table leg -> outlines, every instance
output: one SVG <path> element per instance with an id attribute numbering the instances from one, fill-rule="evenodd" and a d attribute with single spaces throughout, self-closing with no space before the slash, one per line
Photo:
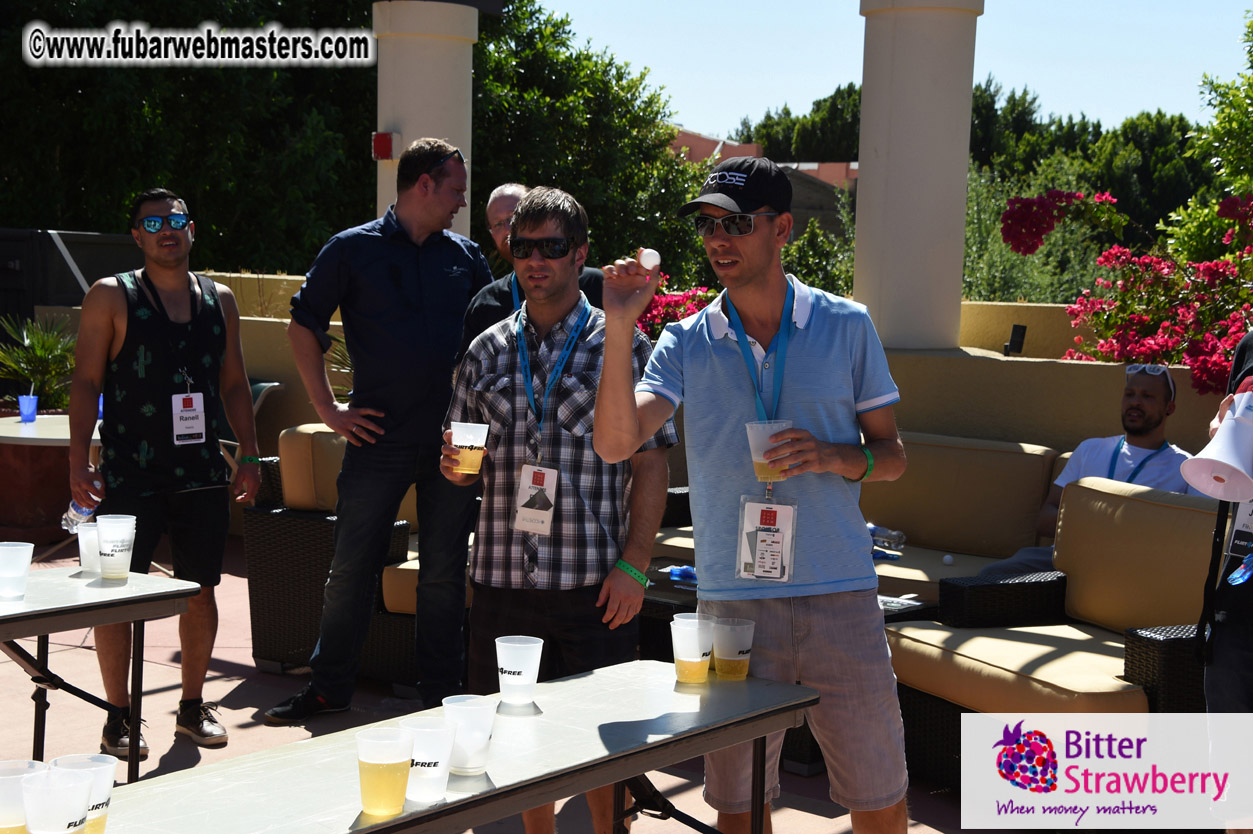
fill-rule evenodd
<path id="1" fill-rule="evenodd" d="M 750 822 L 752 834 L 763 834 L 764 820 L 764 794 L 766 737 L 759 737 L 753 741 L 752 790 L 752 801 Z"/>
<path id="2" fill-rule="evenodd" d="M 615 782 L 613 788 L 613 834 L 628 834 L 629 829 L 627 827 L 625 817 L 626 785 L 624 782 Z"/>
<path id="3" fill-rule="evenodd" d="M 127 770 L 127 783 L 138 781 L 139 775 L 140 752 L 139 745 L 142 723 L 143 670 L 145 621 L 137 620 L 132 623 L 133 630 L 132 649 L 132 668 L 129 740 L 129 750 Z"/>
<path id="4" fill-rule="evenodd" d="M 31 697 L 34 703 L 34 720 L 32 754 L 32 759 L 42 761 L 44 757 L 46 722 L 46 713 L 49 707 L 46 687 L 37 686 Z M 40 635 L 37 639 L 36 662 L 41 669 L 47 669 L 49 658 L 49 635 Z"/>

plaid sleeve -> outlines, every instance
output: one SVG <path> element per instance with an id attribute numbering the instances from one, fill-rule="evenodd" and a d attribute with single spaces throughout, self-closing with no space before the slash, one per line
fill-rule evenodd
<path id="1" fill-rule="evenodd" d="M 636 328 L 633 344 L 633 381 L 638 385 L 648 364 L 652 351 L 652 345 L 647 335 L 640 330 Z M 640 446 L 639 452 L 660 447 L 668 448 L 678 444 L 678 435 L 672 418 L 668 418 L 659 430 Z"/>

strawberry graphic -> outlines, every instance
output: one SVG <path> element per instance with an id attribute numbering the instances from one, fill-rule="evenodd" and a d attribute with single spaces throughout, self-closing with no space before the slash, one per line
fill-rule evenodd
<path id="1" fill-rule="evenodd" d="M 992 746 L 1001 748 L 996 761 L 997 770 L 1001 777 L 1017 787 L 1035 793 L 1048 793 L 1057 789 L 1057 759 L 1053 744 L 1044 733 L 1034 730 L 1022 733 L 1023 720 L 1011 730 L 1007 724 L 1003 731 L 1003 738 Z"/>

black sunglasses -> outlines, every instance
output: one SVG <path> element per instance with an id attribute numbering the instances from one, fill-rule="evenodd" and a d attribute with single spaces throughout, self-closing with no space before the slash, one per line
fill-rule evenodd
<path id="1" fill-rule="evenodd" d="M 454 150 L 438 159 L 431 168 L 432 171 L 438 168 L 450 159 L 456 157 L 464 166 L 465 162 L 463 154 L 459 149 L 454 149 Z"/>
<path id="2" fill-rule="evenodd" d="M 189 215 L 185 213 L 173 213 L 165 217 L 156 215 L 140 218 L 136 224 L 136 228 L 142 228 L 146 231 L 153 234 L 160 232 L 166 221 L 172 230 L 177 231 L 184 229 L 190 221 Z"/>
<path id="3" fill-rule="evenodd" d="M 781 212 L 763 212 L 755 214 L 742 213 L 729 215 L 719 218 L 706 215 L 696 215 L 693 219 L 694 226 L 698 234 L 703 237 L 712 235 L 719 224 L 728 236 L 742 236 L 750 234 L 754 231 L 755 224 L 754 217 L 761 217 L 776 216 Z"/>
<path id="4" fill-rule="evenodd" d="M 512 256 L 516 259 L 528 259 L 537 247 L 542 257 L 546 259 L 559 259 L 567 256 L 576 242 L 571 238 L 545 238 L 539 239 L 517 238 L 510 236 L 509 241 L 509 248 Z"/>

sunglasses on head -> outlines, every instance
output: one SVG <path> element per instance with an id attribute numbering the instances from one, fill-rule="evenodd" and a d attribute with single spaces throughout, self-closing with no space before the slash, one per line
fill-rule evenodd
<path id="1" fill-rule="evenodd" d="M 567 256 L 576 242 L 571 238 L 545 238 L 539 239 L 517 238 L 511 236 L 509 240 L 509 248 L 512 256 L 516 259 L 528 259 L 537 247 L 542 257 L 546 259 L 558 259 Z"/>
<path id="2" fill-rule="evenodd" d="M 696 215 L 693 220 L 696 231 L 701 236 L 711 236 L 719 224 L 727 236 L 744 236 L 752 233 L 755 226 L 754 217 L 768 217 L 777 215 L 781 212 L 762 212 L 754 214 L 743 213 L 729 215 L 719 218 L 707 215 Z"/>
<path id="3" fill-rule="evenodd" d="M 438 159 L 431 168 L 432 171 L 439 167 L 452 158 L 455 157 L 463 164 L 465 164 L 465 160 L 462 152 L 458 149 L 454 149 L 454 150 Z"/>
<path id="4" fill-rule="evenodd" d="M 1168 384 L 1172 400 L 1176 394 L 1176 390 L 1174 382 L 1166 366 L 1155 364 L 1132 364 L 1127 366 L 1126 371 L 1128 377 L 1142 373 L 1148 374 L 1153 376 L 1164 375 Z"/>
<path id="5" fill-rule="evenodd" d="M 146 231 L 153 234 L 160 232 L 164 224 L 168 222 L 169 227 L 175 231 L 183 230 L 191 220 L 187 213 L 173 213 L 165 217 L 156 215 L 140 218 L 136 224 L 136 228 L 142 228 Z"/>

